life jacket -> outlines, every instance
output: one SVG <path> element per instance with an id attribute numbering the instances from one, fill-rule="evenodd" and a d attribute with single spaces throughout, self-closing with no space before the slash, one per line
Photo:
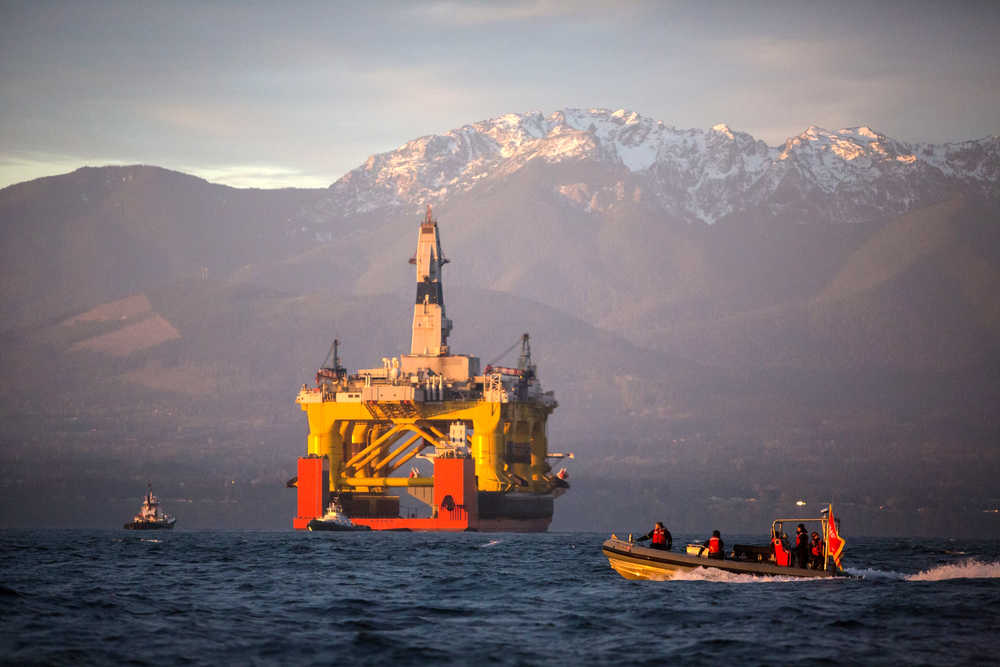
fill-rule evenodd
<path id="1" fill-rule="evenodd" d="M 651 545 L 665 545 L 666 543 L 665 530 L 658 527 L 654 529 L 651 539 Z"/>
<path id="2" fill-rule="evenodd" d="M 782 541 L 779 537 L 773 538 L 773 542 L 775 557 L 775 561 L 776 565 L 784 567 L 789 566 L 790 556 L 788 551 L 786 550 Z"/>
<path id="3" fill-rule="evenodd" d="M 811 556 L 821 556 L 823 549 L 823 543 L 822 539 L 818 539 L 813 541 L 811 545 Z"/>
<path id="4" fill-rule="evenodd" d="M 721 542 L 720 538 L 712 536 L 709 540 L 708 548 L 710 554 L 717 554 L 721 553 Z"/>

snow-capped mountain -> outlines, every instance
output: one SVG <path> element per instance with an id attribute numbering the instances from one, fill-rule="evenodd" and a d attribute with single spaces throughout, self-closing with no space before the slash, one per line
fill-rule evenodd
<path id="1" fill-rule="evenodd" d="M 599 212 L 628 197 L 686 220 L 712 223 L 732 214 L 753 211 L 767 215 L 788 215 L 804 220 L 859 222 L 902 213 L 961 192 L 993 199 L 1000 198 L 1000 137 L 938 145 L 906 143 L 889 138 L 866 126 L 829 131 L 814 126 L 776 148 L 721 123 L 707 130 L 675 128 L 626 110 L 565 109 L 546 116 L 540 113 L 510 114 L 460 127 L 445 134 L 420 137 L 391 152 L 374 155 L 330 187 L 330 197 L 323 208 L 350 215 L 391 207 L 417 208 L 442 201 L 490 179 L 511 175 L 535 160 L 555 164 L 584 161 L 598 162 L 618 170 L 622 179 L 599 186 L 569 181 L 555 186 L 554 193 L 569 205 Z"/>

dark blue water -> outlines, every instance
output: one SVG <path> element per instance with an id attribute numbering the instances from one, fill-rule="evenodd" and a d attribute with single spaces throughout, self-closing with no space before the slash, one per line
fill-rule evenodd
<path id="1" fill-rule="evenodd" d="M 132 533 L 125 531 L 0 532 L 0 661 L 13 664 L 435 664 L 928 664 L 996 664 L 1000 638 L 1000 542 L 849 538 L 846 565 L 864 579 L 804 581 L 701 574 L 684 581 L 631 582 L 612 571 L 599 551 L 604 534 L 543 534 L 539 535 L 382 533 L 352 534 L 217 532 Z"/>

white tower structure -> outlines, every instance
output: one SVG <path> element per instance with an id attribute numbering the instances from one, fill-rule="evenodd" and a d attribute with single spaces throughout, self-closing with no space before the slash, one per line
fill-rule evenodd
<path id="1" fill-rule="evenodd" d="M 449 261 L 443 256 L 437 222 L 432 216 L 432 210 L 428 204 L 425 218 L 419 226 L 416 253 L 409 261 L 416 266 L 416 298 L 414 306 L 410 355 L 400 355 L 401 374 L 405 377 L 414 373 L 425 372 L 448 381 L 463 381 L 470 380 L 479 374 L 479 359 L 471 356 L 450 354 L 448 339 L 453 323 L 446 317 L 442 281 L 442 267 Z"/>
<path id="2" fill-rule="evenodd" d="M 409 261 L 416 266 L 416 280 L 417 286 L 412 329 L 411 355 L 444 356 L 448 354 L 447 338 L 451 330 L 452 324 L 445 316 L 442 282 L 442 266 L 449 261 L 443 257 L 437 225 L 437 221 L 433 219 L 430 205 L 428 205 L 425 219 L 419 228 L 416 255 Z"/>

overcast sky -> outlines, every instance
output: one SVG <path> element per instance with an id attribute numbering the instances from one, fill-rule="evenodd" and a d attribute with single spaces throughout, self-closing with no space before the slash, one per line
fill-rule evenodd
<path id="1" fill-rule="evenodd" d="M 567 107 L 625 108 L 680 128 L 707 128 L 721 121 L 774 145 L 814 124 L 831 129 L 866 124 L 899 140 L 941 142 L 1000 135 L 1000 2 L 573 2 L 535 1 L 490 3 L 420 2 L 57 2 L 0 0 L 0 186 L 87 165 L 143 163 L 164 166 L 240 187 L 327 186 L 374 153 L 390 150 L 414 138 L 511 112 L 552 111 Z"/>

